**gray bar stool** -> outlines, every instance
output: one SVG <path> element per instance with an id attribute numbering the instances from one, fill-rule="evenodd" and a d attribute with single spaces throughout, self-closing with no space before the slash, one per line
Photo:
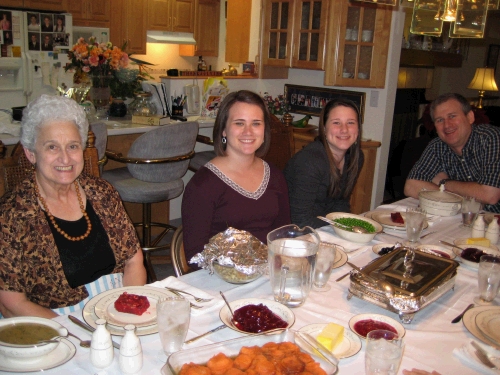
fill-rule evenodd
<path id="1" fill-rule="evenodd" d="M 194 154 L 194 148 L 199 127 L 197 122 L 184 122 L 161 126 L 142 135 L 134 141 L 126 157 L 112 151 L 106 151 L 107 158 L 113 160 L 126 163 L 127 167 L 104 171 L 102 177 L 112 184 L 119 193 L 124 202 L 142 203 L 143 207 L 143 218 L 141 223 L 134 223 L 135 226 L 142 226 L 142 248 L 144 255 L 144 261 L 148 276 L 148 282 L 156 281 L 156 276 L 151 261 L 151 251 L 170 249 L 170 243 L 161 246 L 157 245 L 169 231 L 177 229 L 176 227 L 163 223 L 151 222 L 151 204 L 173 199 L 182 194 L 184 187 L 182 178 L 185 174 L 189 164 L 189 160 Z M 151 232 L 152 225 L 165 229 L 152 241 Z"/>

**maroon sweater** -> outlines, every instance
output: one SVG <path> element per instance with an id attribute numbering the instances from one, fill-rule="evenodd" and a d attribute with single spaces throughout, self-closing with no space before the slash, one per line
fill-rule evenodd
<path id="1" fill-rule="evenodd" d="M 198 170 L 186 186 L 182 203 L 183 238 L 186 257 L 188 263 L 192 256 L 202 251 L 204 247 L 212 236 L 230 227 L 248 231 L 264 243 L 268 243 L 266 237 L 269 232 L 277 228 L 290 223 L 290 213 L 287 186 L 284 176 L 278 168 L 265 162 L 267 166 L 265 176 L 259 189 L 254 193 L 247 192 L 226 177 L 210 163 Z"/>

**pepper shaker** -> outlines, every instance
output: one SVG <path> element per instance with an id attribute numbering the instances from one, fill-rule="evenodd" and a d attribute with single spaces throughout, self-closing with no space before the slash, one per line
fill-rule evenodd
<path id="1" fill-rule="evenodd" d="M 106 319 L 99 319 L 95 321 L 97 327 L 92 336 L 90 352 L 90 358 L 92 365 L 98 368 L 104 368 L 110 365 L 113 361 L 114 354 L 110 332 L 106 328 Z"/>
<path id="2" fill-rule="evenodd" d="M 123 340 L 121 341 L 119 357 L 119 364 L 121 371 L 125 374 L 133 374 L 138 372 L 142 368 L 143 364 L 143 356 L 141 344 L 140 340 L 135 333 L 136 325 L 129 324 L 124 327 L 125 333 Z"/>
<path id="3" fill-rule="evenodd" d="M 485 223 L 482 215 L 478 215 L 472 226 L 472 232 L 471 237 L 474 238 L 480 238 L 485 236 Z"/>

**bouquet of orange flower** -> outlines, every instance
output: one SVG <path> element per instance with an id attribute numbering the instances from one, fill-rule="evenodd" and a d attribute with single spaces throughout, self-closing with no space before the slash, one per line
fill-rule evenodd
<path id="1" fill-rule="evenodd" d="M 66 71 L 73 68 L 79 69 L 85 73 L 89 73 L 93 76 L 102 75 L 110 75 L 115 70 L 126 67 L 129 62 L 128 54 L 124 52 L 120 48 L 113 46 L 111 42 L 103 43 L 97 43 L 94 37 L 91 37 L 87 43 L 84 38 L 79 38 L 77 43 L 72 47 L 68 53 L 68 58 L 70 59 L 71 63 L 66 66 Z"/>

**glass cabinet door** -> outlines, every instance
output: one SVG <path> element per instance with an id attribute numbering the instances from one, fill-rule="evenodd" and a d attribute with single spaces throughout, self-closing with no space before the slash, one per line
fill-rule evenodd
<path id="1" fill-rule="evenodd" d="M 294 27 L 292 67 L 311 69 L 324 69 L 324 56 L 326 29 L 326 19 L 327 15 L 328 1 L 322 0 L 298 0 L 295 4 L 295 18 Z"/>
<path id="2" fill-rule="evenodd" d="M 294 0 L 264 0 L 265 13 L 263 41 L 263 47 L 262 51 L 263 55 L 262 61 L 264 65 L 290 67 L 292 53 L 291 49 L 293 20 L 293 8 Z"/>
<path id="3" fill-rule="evenodd" d="M 385 73 L 390 35 L 390 29 L 392 14 L 392 8 L 388 6 L 365 3 L 351 3 L 347 0 L 335 1 L 328 24 L 330 29 L 326 44 L 325 85 L 364 87 L 384 87 L 385 81 Z"/>

